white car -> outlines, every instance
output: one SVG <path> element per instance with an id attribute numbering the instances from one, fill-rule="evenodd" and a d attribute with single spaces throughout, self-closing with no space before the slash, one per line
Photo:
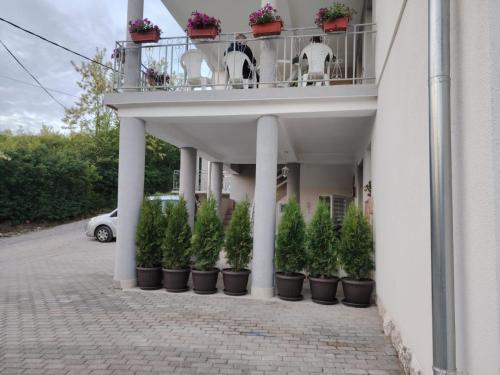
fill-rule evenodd
<path id="1" fill-rule="evenodd" d="M 85 231 L 87 236 L 96 238 L 100 242 L 111 242 L 117 235 L 117 227 L 118 209 L 116 209 L 110 213 L 108 213 L 96 216 L 89 220 L 86 226 Z M 179 201 L 179 195 L 157 195 L 147 197 L 147 199 L 154 200 L 160 200 L 162 203 L 164 211 L 168 203 L 174 203 Z"/>
<path id="2" fill-rule="evenodd" d="M 108 213 L 96 216 L 90 219 L 86 226 L 86 235 L 90 237 L 94 237 L 100 242 L 109 242 L 116 238 L 117 232 L 117 222 L 118 210 L 116 209 L 110 213 Z"/>

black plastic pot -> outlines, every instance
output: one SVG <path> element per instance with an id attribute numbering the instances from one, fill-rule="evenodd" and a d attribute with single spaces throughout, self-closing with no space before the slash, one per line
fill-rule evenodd
<path id="1" fill-rule="evenodd" d="M 210 270 L 200 270 L 192 269 L 192 273 L 193 287 L 194 292 L 198 294 L 213 294 L 217 292 L 217 286 L 216 288 L 218 278 L 219 270 L 218 268 L 214 268 Z"/>
<path id="2" fill-rule="evenodd" d="M 172 292 L 176 293 L 185 292 L 189 290 L 189 288 L 187 284 L 189 279 L 190 268 L 183 269 L 163 269 L 163 286 L 168 292 Z"/>
<path id="3" fill-rule="evenodd" d="M 147 290 L 154 290 L 162 288 L 162 268 L 160 267 L 150 268 L 146 268 L 136 267 L 137 277 L 137 282 L 140 289 Z"/>
<path id="4" fill-rule="evenodd" d="M 303 274 L 299 273 L 288 275 L 278 272 L 276 275 L 276 282 L 278 293 L 278 297 L 283 300 L 290 301 L 299 301 L 303 299 L 302 292 L 303 285 L 303 281 L 305 277 Z"/>
<path id="5" fill-rule="evenodd" d="M 246 269 L 241 271 L 234 271 L 228 268 L 222 271 L 224 287 L 224 293 L 228 295 L 235 296 L 239 296 L 247 294 L 247 287 L 249 276 L 251 271 Z"/>
<path id="6" fill-rule="evenodd" d="M 371 304 L 371 299 L 372 293 L 374 289 L 375 281 L 370 279 L 358 280 L 347 278 L 342 278 L 342 284 L 345 298 L 341 301 L 345 305 L 355 307 L 369 307 Z"/>
<path id="7" fill-rule="evenodd" d="M 333 305 L 338 303 L 338 299 L 336 298 L 336 294 L 339 280 L 337 277 L 327 278 L 319 278 L 309 277 L 309 280 L 312 297 L 312 301 L 319 304 L 329 305 Z"/>

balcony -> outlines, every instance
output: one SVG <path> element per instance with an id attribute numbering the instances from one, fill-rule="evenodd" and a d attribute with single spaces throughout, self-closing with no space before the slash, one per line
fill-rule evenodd
<path id="1" fill-rule="evenodd" d="M 351 24 L 347 31 L 325 34 L 317 28 L 299 28 L 283 30 L 280 36 L 254 39 L 250 33 L 243 33 L 245 37 L 246 50 L 242 50 L 237 39 L 241 33 L 221 34 L 214 40 L 192 40 L 185 36 L 160 39 L 159 43 L 152 43 L 139 45 L 128 41 L 119 41 L 116 45 L 114 64 L 115 71 L 113 88 L 115 92 L 129 91 L 142 92 L 183 92 L 213 90 L 252 90 L 271 87 L 286 88 L 302 88 L 310 86 L 329 86 L 371 84 L 375 83 L 374 55 L 376 30 L 374 24 Z M 125 63 L 128 53 L 140 49 L 140 79 L 138 85 L 124 87 L 125 77 Z M 262 42 L 270 42 L 275 52 L 275 61 L 261 59 Z M 260 79 L 260 72 L 264 70 L 275 70 L 275 81 L 265 82 Z M 253 60 L 245 53 L 249 48 L 252 52 Z M 228 47 L 237 45 L 232 51 L 228 52 Z M 135 76 L 137 71 L 131 71 Z"/>

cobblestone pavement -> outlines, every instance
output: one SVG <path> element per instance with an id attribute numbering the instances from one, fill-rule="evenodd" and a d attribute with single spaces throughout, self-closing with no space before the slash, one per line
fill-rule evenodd
<path id="1" fill-rule="evenodd" d="M 164 292 L 122 291 L 112 289 L 112 266 L 114 243 L 102 244 L 84 237 L 82 221 L 42 231 L 0 240 L 0 374 L 169 374 L 173 373 L 196 374 L 402 374 L 395 351 L 383 333 L 376 309 L 355 309 L 342 306 L 321 306 L 309 302 L 289 303 L 277 300 L 265 301 L 225 296 L 221 293 L 210 296 L 197 296 L 189 293 L 178 295 Z"/>

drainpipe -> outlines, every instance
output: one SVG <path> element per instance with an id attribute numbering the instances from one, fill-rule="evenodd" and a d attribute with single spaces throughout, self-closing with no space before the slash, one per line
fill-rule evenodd
<path id="1" fill-rule="evenodd" d="M 450 0 L 429 0 L 429 52 L 429 127 L 430 145 L 429 149 L 430 165 L 431 242 L 432 296 L 433 354 L 433 371 L 435 375 L 456 375 L 456 347 L 455 328 L 454 283 L 452 187 L 450 93 Z"/>

